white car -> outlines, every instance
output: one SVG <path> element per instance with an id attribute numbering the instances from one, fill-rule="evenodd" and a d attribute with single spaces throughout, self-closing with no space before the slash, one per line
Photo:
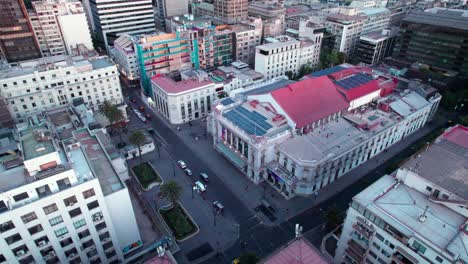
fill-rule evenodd
<path id="1" fill-rule="evenodd" d="M 184 161 L 180 160 L 177 162 L 180 167 L 180 168 L 184 169 L 187 168 L 187 167 Z"/>
<path id="2" fill-rule="evenodd" d="M 199 192 L 205 192 L 206 190 L 206 185 L 205 185 L 201 182 L 200 181 L 196 181 L 194 185 L 194 188 Z"/>

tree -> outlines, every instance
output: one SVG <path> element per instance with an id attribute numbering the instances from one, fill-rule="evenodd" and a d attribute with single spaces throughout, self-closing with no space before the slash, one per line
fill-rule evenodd
<path id="1" fill-rule="evenodd" d="M 286 71 L 285 74 L 288 78 L 289 80 L 293 80 L 294 78 L 295 77 L 293 72 L 291 71 Z"/>
<path id="2" fill-rule="evenodd" d="M 182 194 L 182 188 L 179 184 L 179 183 L 173 180 L 171 180 L 166 183 L 162 184 L 160 188 L 160 196 L 165 198 L 171 202 L 172 206 L 176 205 L 175 204 L 180 198 Z"/>
<path id="3" fill-rule="evenodd" d="M 129 137 L 129 139 L 130 143 L 136 146 L 137 146 L 139 156 L 140 164 L 142 164 L 142 160 L 141 147 L 145 142 L 145 136 L 141 130 L 135 130 Z"/>
<path id="4" fill-rule="evenodd" d="M 109 101 L 104 101 L 99 110 L 100 113 L 107 118 L 108 122 L 111 127 L 123 128 L 122 122 L 124 118 L 124 116 L 121 110 L 115 105 L 114 105 Z M 122 139 L 122 133 L 119 133 L 120 142 L 119 145 L 124 145 Z"/>
<path id="5" fill-rule="evenodd" d="M 222 91 L 218 93 L 218 99 L 222 99 L 228 96 L 226 92 Z"/>
<path id="6" fill-rule="evenodd" d="M 331 67 L 344 62 L 345 61 L 345 57 L 344 53 L 338 52 L 337 51 L 326 48 L 325 48 L 321 51 L 320 58 L 320 68 L 322 69 Z"/>
<path id="7" fill-rule="evenodd" d="M 245 253 L 239 257 L 239 263 L 242 264 L 254 264 L 258 262 L 259 260 L 256 254 L 254 253 Z"/>

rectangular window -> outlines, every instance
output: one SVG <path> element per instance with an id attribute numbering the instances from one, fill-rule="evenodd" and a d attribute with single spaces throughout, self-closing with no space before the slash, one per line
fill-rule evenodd
<path id="1" fill-rule="evenodd" d="M 44 213 L 47 215 L 58 210 L 57 206 L 54 202 L 54 204 L 49 205 L 45 207 L 43 207 Z"/>
<path id="2" fill-rule="evenodd" d="M 32 221 L 37 219 L 37 217 L 35 213 L 36 212 L 32 212 L 30 213 L 29 213 L 25 215 L 21 216 L 21 218 L 25 224 Z"/>
<path id="3" fill-rule="evenodd" d="M 85 230 L 83 231 L 79 233 L 78 232 L 78 236 L 81 240 L 82 239 L 89 236 L 90 234 L 89 230 Z"/>
<path id="4" fill-rule="evenodd" d="M 81 213 L 82 213 L 80 208 L 75 208 L 77 209 L 72 209 L 74 210 L 69 211 L 69 214 L 71 218 L 75 217 L 79 215 L 81 215 Z"/>
<path id="5" fill-rule="evenodd" d="M 64 203 L 68 208 L 68 206 L 72 206 L 76 204 L 77 202 L 77 200 L 75 196 L 70 196 L 72 197 L 69 197 L 65 199 L 64 198 Z"/>
<path id="6" fill-rule="evenodd" d="M 384 237 L 378 233 L 376 233 L 376 236 L 379 240 L 383 242 L 384 241 Z"/>
<path id="7" fill-rule="evenodd" d="M 82 220 L 79 220 L 73 223 L 75 228 L 77 229 L 85 225 L 86 223 L 87 222 L 83 219 L 80 219 Z"/>
<path id="8" fill-rule="evenodd" d="M 0 225 L 0 233 L 2 233 L 10 230 L 14 228 L 15 228 L 15 226 L 12 221 L 8 221 L 6 222 L 5 222 L 1 224 Z"/>
<path id="9" fill-rule="evenodd" d="M 439 263 L 443 263 L 443 259 L 441 257 L 437 256 L 436 255 L 436 259 L 435 257 L 436 261 L 438 261 Z"/>
<path id="10" fill-rule="evenodd" d="M 415 240 L 412 245 L 412 246 L 414 249 L 422 254 L 424 254 L 426 250 L 426 247 L 421 244 L 421 243 Z"/>
<path id="11" fill-rule="evenodd" d="M 73 243 L 73 240 L 69 237 L 65 239 L 61 241 L 60 240 L 60 245 L 63 247 L 65 247 Z"/>
<path id="12" fill-rule="evenodd" d="M 19 233 L 15 234 L 9 237 L 5 238 L 5 240 L 7 243 L 9 245 L 21 240 L 22 239 L 20 235 L 18 234 Z"/>
<path id="13" fill-rule="evenodd" d="M 54 231 L 55 235 L 58 237 L 62 236 L 68 233 L 68 229 L 65 227 L 63 227 Z"/>
<path id="14" fill-rule="evenodd" d="M 99 207 L 99 205 L 98 201 L 94 201 L 92 202 L 87 204 L 88 209 L 91 210 L 95 208 Z"/>
<path id="15" fill-rule="evenodd" d="M 17 202 L 18 202 L 25 199 L 29 198 L 29 194 L 28 196 L 27 192 L 23 192 L 25 193 L 21 193 L 17 195 L 13 196 L 13 199 Z"/>
<path id="16" fill-rule="evenodd" d="M 30 228 L 28 228 L 29 233 L 32 235 L 33 235 L 39 232 L 43 231 L 43 226 L 42 228 L 41 224 L 39 224 Z"/>
<path id="17" fill-rule="evenodd" d="M 83 192 L 83 194 L 84 198 L 86 199 L 95 195 L 94 189 L 90 189 Z"/>
<path id="18" fill-rule="evenodd" d="M 62 216 L 59 216 L 49 219 L 49 222 L 51 226 L 53 226 L 63 222 L 63 220 Z"/>

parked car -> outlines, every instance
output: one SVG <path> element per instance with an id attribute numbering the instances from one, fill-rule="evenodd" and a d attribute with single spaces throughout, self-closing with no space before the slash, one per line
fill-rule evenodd
<path id="1" fill-rule="evenodd" d="M 143 114 L 145 112 L 145 108 L 142 106 L 140 106 L 139 109 Z"/>
<path id="2" fill-rule="evenodd" d="M 194 185 L 195 185 L 194 187 L 196 188 L 199 193 L 207 191 L 206 190 L 206 185 L 205 185 L 201 182 L 200 181 L 196 181 Z"/>
<path id="3" fill-rule="evenodd" d="M 216 213 L 221 215 L 221 213 L 222 215 L 224 211 L 224 207 L 219 201 L 215 201 L 214 203 L 213 201 L 213 207 Z"/>
<path id="4" fill-rule="evenodd" d="M 203 172 L 199 174 L 199 177 L 202 181 L 207 182 L 209 181 L 209 178 L 207 174 Z"/>
<path id="5" fill-rule="evenodd" d="M 151 120 L 152 118 L 151 114 L 147 114 L 145 115 L 146 119 Z"/>
<path id="6" fill-rule="evenodd" d="M 193 174 L 191 170 L 187 168 L 185 168 L 184 171 L 188 176 L 191 176 Z"/>
<path id="7" fill-rule="evenodd" d="M 184 161 L 180 160 L 177 162 L 180 167 L 180 168 L 184 169 L 187 168 L 187 167 Z"/>

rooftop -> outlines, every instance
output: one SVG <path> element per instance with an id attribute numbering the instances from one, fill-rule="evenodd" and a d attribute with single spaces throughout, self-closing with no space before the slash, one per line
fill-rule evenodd
<path id="1" fill-rule="evenodd" d="M 21 148 L 24 156 L 24 160 L 27 160 L 39 157 L 56 151 L 51 133 L 46 125 L 40 125 L 19 132 L 20 138 Z"/>
<path id="2" fill-rule="evenodd" d="M 248 87 L 243 91 L 238 93 L 242 96 L 245 96 L 263 94 L 269 93 L 273 91 L 286 86 L 295 82 L 287 79 L 280 78 L 282 79 L 274 79 L 266 82 L 262 82 Z"/>
<path id="3" fill-rule="evenodd" d="M 389 38 L 396 36 L 396 35 L 398 32 L 398 28 L 394 27 L 393 28 L 389 28 L 372 32 L 369 33 L 364 35 L 361 35 L 360 39 L 368 40 L 373 41 L 382 41 Z"/>
<path id="4" fill-rule="evenodd" d="M 448 251 L 455 255 L 459 255 L 462 260 L 467 261 L 468 257 L 466 249 L 467 245 L 465 238 L 466 236 L 460 227 L 465 225 L 466 218 L 445 206 L 432 201 L 424 194 L 403 184 L 397 184 L 396 178 L 386 175 L 353 198 L 353 199 L 380 217 L 391 226 L 399 231 L 408 238 L 414 236 L 421 240 L 426 244 L 433 245 L 441 251 Z M 426 221 L 420 221 L 419 218 L 425 211 Z"/>
<path id="5" fill-rule="evenodd" d="M 434 8 L 424 11 L 413 11 L 407 16 L 402 20 L 404 21 L 442 27 L 453 28 L 463 30 L 468 30 L 468 11 L 466 10 L 451 9 L 439 8 Z"/>
<path id="6" fill-rule="evenodd" d="M 449 191 L 463 199 L 468 200 L 468 128 L 458 125 L 449 129 L 424 151 L 406 162 L 402 167 L 407 169 L 416 173 L 421 177 Z"/>
<path id="7" fill-rule="evenodd" d="M 151 78 L 152 80 L 152 84 L 157 86 L 169 94 L 176 94 L 190 91 L 207 86 L 214 84 L 211 80 L 204 79 L 200 80 L 195 78 L 186 80 L 176 81 L 171 78 L 167 76 L 161 75 L 156 75 Z"/>
<path id="8" fill-rule="evenodd" d="M 284 264 L 288 263 L 301 264 L 325 264 L 329 263 L 316 248 L 303 238 L 296 238 L 274 252 L 269 256 L 259 262 L 259 263 L 264 264 Z"/>
<path id="9" fill-rule="evenodd" d="M 268 41 L 272 42 L 270 43 L 269 43 L 257 46 L 258 49 L 267 50 L 269 50 L 279 48 L 293 44 L 298 44 L 302 43 L 298 40 L 287 36 L 280 36 L 282 37 L 272 38 L 268 38 Z"/>
<path id="10" fill-rule="evenodd" d="M 99 57 L 101 58 L 90 59 L 89 61 L 92 65 L 93 66 L 93 70 L 96 70 L 113 66 L 115 65 L 110 61 L 111 60 L 107 57 Z"/>
<path id="11" fill-rule="evenodd" d="M 248 65 L 244 63 L 242 64 L 238 62 L 233 62 L 231 66 L 221 66 L 212 72 L 210 78 L 215 82 L 230 82 L 233 78 L 237 78 L 241 80 L 241 81 L 250 79 L 254 81 L 262 80 L 265 77 L 260 73 L 248 67 Z"/>
<path id="12" fill-rule="evenodd" d="M 390 13 L 390 10 L 388 8 L 382 7 L 375 7 L 373 8 L 365 8 L 361 10 L 361 13 L 367 16 L 371 16 L 384 13 Z"/>
<path id="13" fill-rule="evenodd" d="M 283 88 L 271 92 L 272 96 L 288 115 L 296 124 L 297 129 L 335 113 L 339 112 L 348 108 L 349 104 L 346 100 L 343 95 L 338 92 L 333 83 L 326 75 L 318 78 L 304 80 L 290 84 Z"/>

